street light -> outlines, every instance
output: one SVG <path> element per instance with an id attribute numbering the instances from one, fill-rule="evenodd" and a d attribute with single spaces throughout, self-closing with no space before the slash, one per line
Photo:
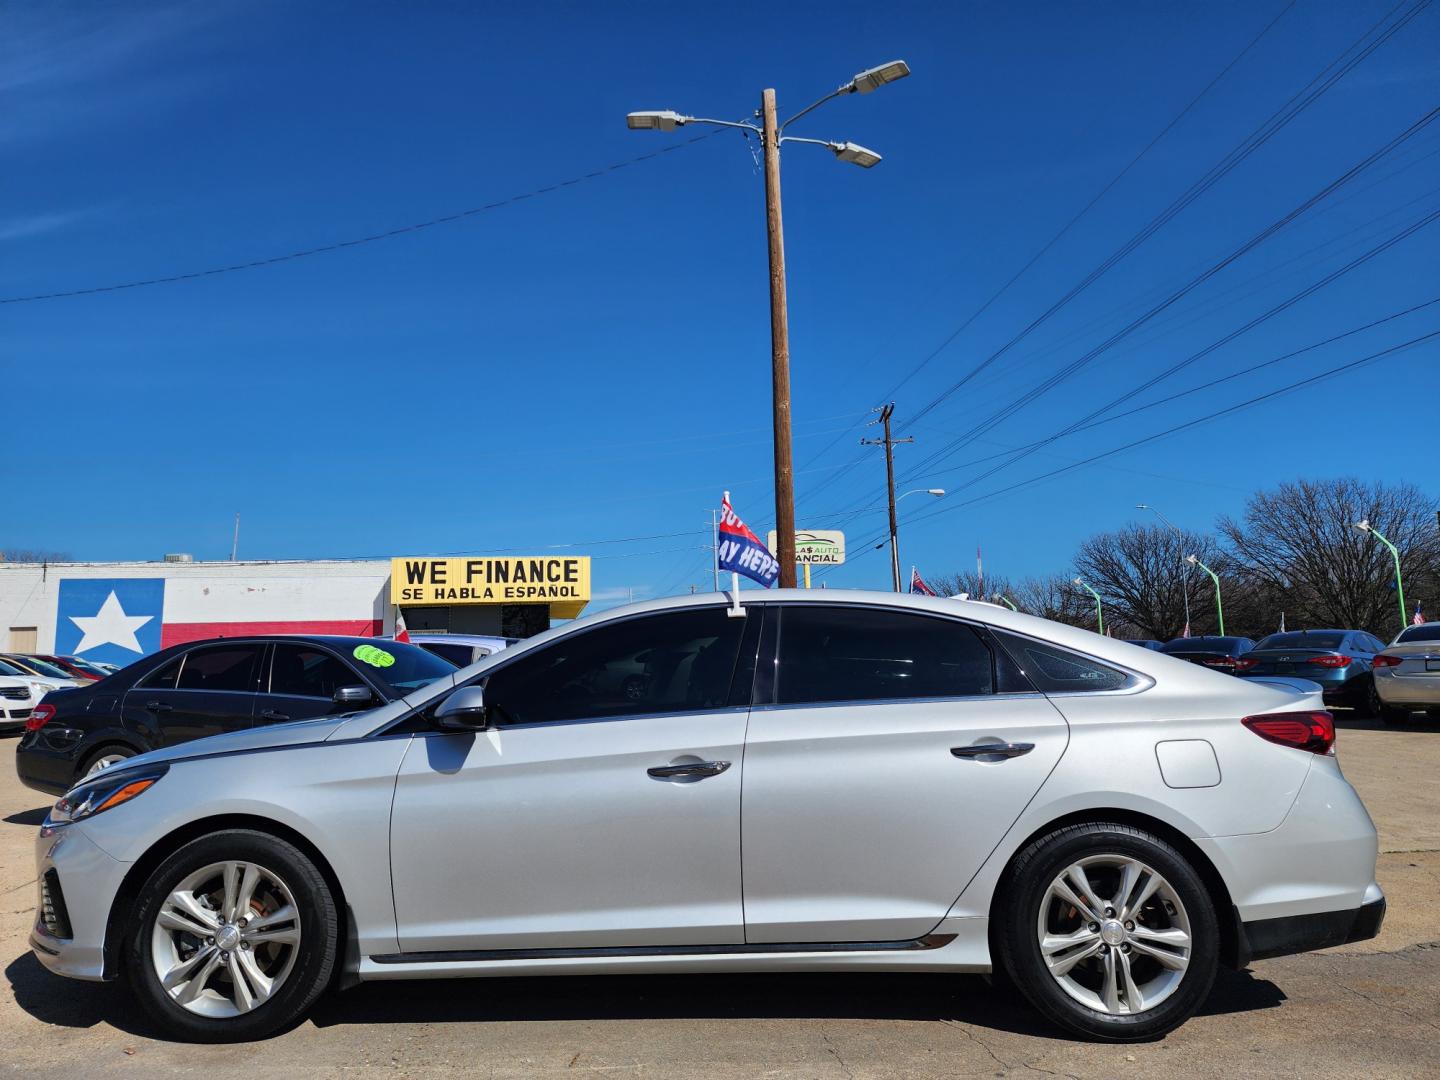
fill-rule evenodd
<path id="1" fill-rule="evenodd" d="M 1209 575 L 1214 583 L 1219 631 L 1221 637 L 1225 636 L 1225 631 L 1223 617 L 1223 609 L 1221 599 L 1221 584 L 1217 574 L 1205 564 L 1199 560 L 1198 556 L 1191 554 L 1186 557 L 1186 562 L 1191 565 L 1197 565 Z"/>
<path id="2" fill-rule="evenodd" d="M 892 515 L 891 522 L 892 580 L 894 591 L 901 592 L 900 561 L 898 551 L 898 523 Z M 929 489 L 913 489 L 902 494 L 895 501 L 896 507 L 906 497 L 915 494 L 923 493 L 936 497 L 942 497 L 946 494 L 946 490 L 941 488 L 931 488 Z"/>
<path id="3" fill-rule="evenodd" d="M 789 341 L 779 161 L 781 144 L 786 141 L 815 143 L 829 149 L 839 159 L 868 169 L 881 161 L 880 154 L 851 142 L 831 142 L 783 135 L 785 128 L 831 99 L 850 93 L 867 93 L 910 74 L 908 65 L 900 59 L 860 72 L 849 81 L 782 123 L 778 121 L 775 90 L 763 89 L 758 117 L 761 123 L 726 121 L 686 116 L 672 110 L 629 112 L 626 124 L 633 130 L 671 131 L 686 124 L 696 123 L 743 129 L 760 137 L 764 157 L 766 214 L 769 256 L 772 357 L 772 401 L 777 541 L 780 587 L 796 586 L 794 488 L 790 407 Z"/>
<path id="4" fill-rule="evenodd" d="M 1400 555 L 1397 547 L 1392 543 L 1376 528 L 1371 524 L 1367 518 L 1355 523 L 1354 527 L 1377 538 L 1388 547 L 1393 556 L 1400 616 L 1400 621 L 1402 632 L 1407 625 L 1407 612 L 1403 592 Z"/>
<path id="5" fill-rule="evenodd" d="M 1103 626 L 1103 609 L 1100 595 L 1079 577 L 1074 578 L 1074 584 L 1083 588 L 1094 597 L 1097 611 L 1097 631 L 1102 634 L 1104 633 Z"/>
<path id="6" fill-rule="evenodd" d="M 1185 621 L 1184 636 L 1190 636 L 1191 621 L 1188 591 L 1188 568 L 1182 560 L 1182 588 L 1184 605 Z M 1171 522 L 1156 508 L 1148 504 L 1136 504 L 1136 508 L 1153 512 L 1168 527 L 1180 535 L 1183 543 L 1185 533 Z"/>

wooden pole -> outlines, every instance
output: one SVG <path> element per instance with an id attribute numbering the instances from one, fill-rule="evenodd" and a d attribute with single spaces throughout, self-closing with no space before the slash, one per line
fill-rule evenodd
<path id="1" fill-rule="evenodd" d="M 767 88 L 762 94 L 763 141 L 771 308 L 773 427 L 777 546 L 775 555 L 779 564 L 779 586 L 793 589 L 796 584 L 795 529 L 791 418 L 788 327 L 779 163 L 780 146 L 775 91 Z"/>

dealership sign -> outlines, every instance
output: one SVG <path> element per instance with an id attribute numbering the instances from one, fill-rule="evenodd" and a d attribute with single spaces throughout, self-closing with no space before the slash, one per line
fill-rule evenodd
<path id="1" fill-rule="evenodd" d="M 553 604 L 578 608 L 591 598 L 590 557 L 584 556 L 508 558 L 420 558 L 398 557 L 392 559 L 391 594 L 394 603 L 411 605 L 494 604 Z"/>
<path id="2" fill-rule="evenodd" d="M 845 563 L 845 539 L 843 531 L 813 530 L 797 530 L 795 537 L 796 560 L 797 564 L 822 565 L 839 565 Z M 777 535 L 772 529 L 767 536 L 770 550 L 775 550 Z"/>

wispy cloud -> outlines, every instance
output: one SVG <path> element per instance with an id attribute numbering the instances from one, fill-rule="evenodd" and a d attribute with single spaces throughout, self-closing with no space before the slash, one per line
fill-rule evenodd
<path id="1" fill-rule="evenodd" d="M 138 7 L 58 2 L 7 7 L 0 43 L 0 93 L 7 102 L 0 121 L 0 138 L 9 141 L 64 133 L 78 124 L 127 112 L 143 116 L 137 106 L 153 107 L 157 99 L 182 93 L 194 76 L 180 76 L 167 58 L 178 42 L 231 13 L 230 3 L 166 4 Z"/>
<path id="2" fill-rule="evenodd" d="M 43 213 L 0 219 L 0 243 L 39 235 L 63 229 L 89 215 L 87 211 L 71 211 L 73 212 Z"/>

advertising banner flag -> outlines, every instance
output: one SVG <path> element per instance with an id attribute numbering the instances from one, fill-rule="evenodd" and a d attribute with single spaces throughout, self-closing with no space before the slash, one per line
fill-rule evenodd
<path id="1" fill-rule="evenodd" d="M 778 577 L 779 565 L 774 556 L 734 512 L 727 491 L 722 499 L 721 516 L 718 527 L 718 563 L 720 570 L 742 574 L 766 588 L 770 587 Z"/>
<path id="2" fill-rule="evenodd" d="M 918 569 L 912 566 L 912 572 L 910 584 L 910 592 L 913 594 L 918 594 L 930 596 L 938 595 L 927 585 L 919 574 Z"/>

